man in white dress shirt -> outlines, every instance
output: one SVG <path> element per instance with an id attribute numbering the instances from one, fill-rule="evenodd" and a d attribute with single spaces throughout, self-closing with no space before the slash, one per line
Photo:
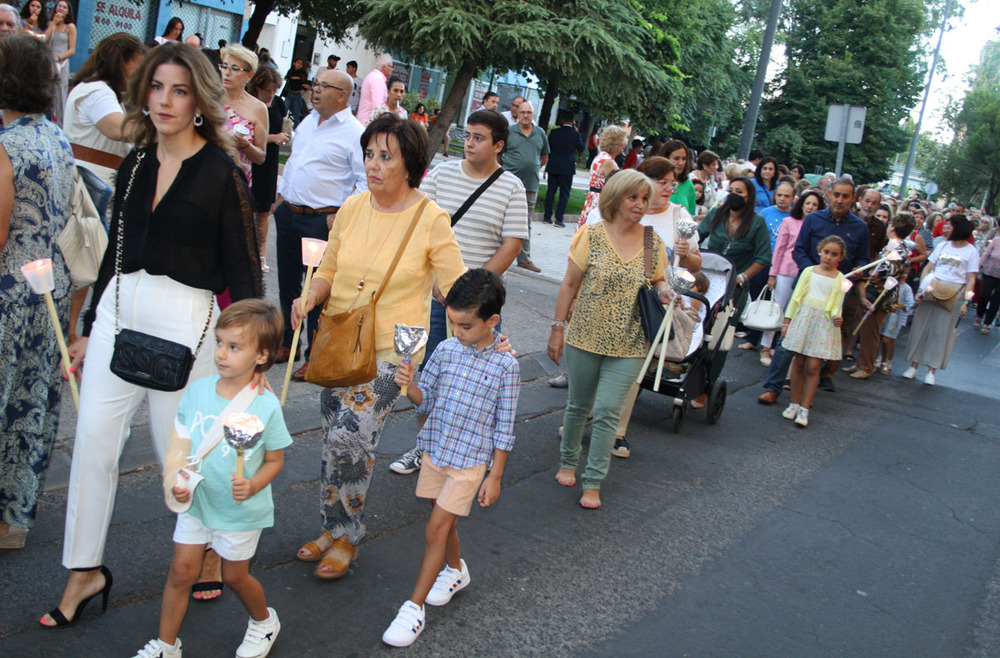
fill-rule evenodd
<path id="1" fill-rule="evenodd" d="M 297 127 L 278 193 L 281 202 L 275 212 L 276 239 L 280 306 L 285 319 L 285 334 L 277 362 L 287 361 L 292 335 L 290 320 L 291 304 L 301 295 L 305 268 L 302 264 L 301 239 L 305 237 L 325 240 L 338 210 L 348 196 L 367 189 L 360 138 L 365 128 L 352 114 L 349 108 L 352 80 L 345 72 L 327 69 L 315 82 L 313 93 L 313 110 Z M 306 335 L 311 337 L 317 326 L 321 308 L 309 314 Z M 309 355 L 307 350 L 306 363 L 292 376 L 303 380 Z"/>

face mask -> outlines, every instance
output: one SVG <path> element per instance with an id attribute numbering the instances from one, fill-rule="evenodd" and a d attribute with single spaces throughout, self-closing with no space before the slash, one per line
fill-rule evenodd
<path id="1" fill-rule="evenodd" d="M 739 211 L 743 209 L 746 203 L 746 199 L 739 195 L 731 192 L 728 196 L 728 201 L 730 209 L 735 211 Z"/>

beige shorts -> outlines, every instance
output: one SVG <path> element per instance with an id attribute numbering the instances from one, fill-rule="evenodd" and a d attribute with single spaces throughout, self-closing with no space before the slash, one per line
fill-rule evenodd
<path id="1" fill-rule="evenodd" d="M 436 499 L 436 504 L 446 511 L 459 516 L 468 516 L 486 472 L 486 464 L 464 469 L 437 466 L 425 455 L 416 487 L 416 496 L 421 498 Z"/>

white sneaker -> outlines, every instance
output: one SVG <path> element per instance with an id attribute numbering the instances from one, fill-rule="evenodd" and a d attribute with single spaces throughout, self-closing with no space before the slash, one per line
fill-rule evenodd
<path id="1" fill-rule="evenodd" d="M 177 639 L 175 646 L 170 646 L 157 638 L 153 638 L 136 655 L 134 658 L 182 658 L 182 644 L 180 638 Z"/>
<path id="2" fill-rule="evenodd" d="M 424 627 L 424 608 L 408 600 L 400 608 L 396 617 L 383 634 L 382 641 L 386 644 L 396 647 L 404 647 L 409 646 L 417 639 Z"/>
<path id="3" fill-rule="evenodd" d="M 782 417 L 789 420 L 794 420 L 797 414 L 801 408 L 799 404 L 791 403 L 782 413 Z"/>
<path id="4" fill-rule="evenodd" d="M 795 424 L 802 427 L 808 427 L 808 419 L 809 409 L 802 407 L 800 407 L 795 417 Z"/>
<path id="5" fill-rule="evenodd" d="M 237 649 L 236 654 L 237 658 L 263 658 L 268 655 L 280 630 L 280 624 L 276 611 L 268 606 L 269 619 L 259 622 L 251 618 L 248 623 L 248 627 L 242 643 Z"/>
<path id="6" fill-rule="evenodd" d="M 446 564 L 440 573 L 425 600 L 426 605 L 443 606 L 450 602 L 454 594 L 463 589 L 470 583 L 470 576 L 466 562 L 462 558 L 460 570 L 452 568 Z"/>
<path id="7" fill-rule="evenodd" d="M 924 383 L 931 386 L 935 385 L 935 375 L 933 372 L 929 372 L 926 376 L 924 380 Z"/>
<path id="8" fill-rule="evenodd" d="M 910 366 L 902 375 L 903 378 L 911 380 L 915 378 L 917 372 L 917 368 Z"/>

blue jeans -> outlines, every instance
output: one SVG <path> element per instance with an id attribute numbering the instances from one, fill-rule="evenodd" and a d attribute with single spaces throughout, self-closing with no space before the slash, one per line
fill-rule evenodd
<path id="1" fill-rule="evenodd" d="M 789 351 L 784 348 L 782 339 L 779 330 L 775 335 L 773 346 L 772 360 L 763 384 L 764 389 L 772 392 L 780 396 L 785 378 L 786 379 L 789 367 L 794 356 L 794 353 Z"/>
<path id="2" fill-rule="evenodd" d="M 304 107 L 304 101 L 300 92 L 289 92 L 287 96 L 288 106 L 291 116 L 293 127 L 298 125 L 302 118 Z"/>
<path id="3" fill-rule="evenodd" d="M 290 348 L 293 335 L 291 324 L 291 307 L 293 302 L 301 296 L 306 269 L 302 262 L 301 239 L 305 237 L 327 240 L 329 234 L 325 214 L 302 214 L 292 212 L 283 202 L 274 212 L 275 222 L 279 293 L 279 301 L 285 324 L 285 332 L 282 345 Z M 312 338 L 317 328 L 322 307 L 319 305 L 308 314 L 306 327 L 302 329 L 309 340 L 310 346 L 304 357 L 309 358 Z"/>

